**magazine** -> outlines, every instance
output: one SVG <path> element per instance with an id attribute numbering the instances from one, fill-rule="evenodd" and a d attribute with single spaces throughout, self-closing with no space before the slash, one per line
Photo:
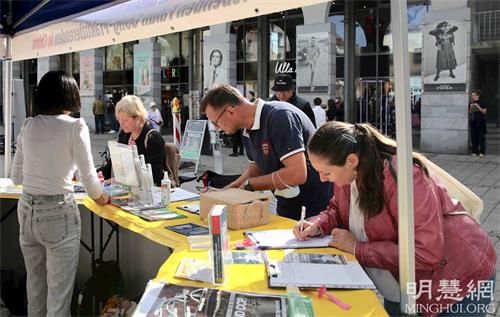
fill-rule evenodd
<path id="1" fill-rule="evenodd" d="M 193 287 L 159 283 L 150 281 L 135 313 L 134 316 L 143 316 L 147 317 L 168 316 L 223 317 L 229 316 L 264 317 L 287 317 L 287 301 L 286 297 L 282 296 L 235 292 L 231 292 L 206 288 Z"/>

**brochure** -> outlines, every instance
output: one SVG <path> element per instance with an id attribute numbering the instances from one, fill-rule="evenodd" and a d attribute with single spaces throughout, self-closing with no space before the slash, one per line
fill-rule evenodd
<path id="1" fill-rule="evenodd" d="M 150 281 L 133 316 L 144 317 L 174 316 L 219 317 L 234 316 L 257 317 L 286 317 L 288 309 L 287 301 L 287 297 L 267 294 L 260 294 L 236 292 L 231 292 L 206 288 L 184 286 L 154 282 Z"/>
<path id="2" fill-rule="evenodd" d="M 166 226 L 165 228 L 186 236 L 195 235 L 208 235 L 210 230 L 206 227 L 201 226 L 193 223 L 187 223 L 185 224 L 170 226 Z"/>

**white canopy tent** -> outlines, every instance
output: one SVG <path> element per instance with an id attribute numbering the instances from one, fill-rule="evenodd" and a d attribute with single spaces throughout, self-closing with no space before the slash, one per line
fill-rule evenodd
<path id="1" fill-rule="evenodd" d="M 12 113 L 12 61 L 62 54 L 116 44 L 176 32 L 253 17 L 315 4 L 328 1 L 321 0 L 142 0 L 113 1 L 92 9 L 90 13 L 88 8 L 82 12 L 73 12 L 71 16 L 55 16 L 53 20 L 7 35 L 0 44 L 0 55 L 4 60 L 5 151 L 5 177 L 9 177 L 11 165 Z M 396 91 L 396 130 L 398 138 L 398 208 L 400 263 L 401 307 L 406 310 L 414 304 L 414 299 L 407 291 L 407 282 L 413 282 L 415 277 L 414 248 L 412 154 L 409 84 L 409 75 L 406 1 L 398 0 L 391 0 L 391 10 L 394 51 L 394 67 Z M 27 19 L 51 1 L 45 0 L 23 17 Z"/>

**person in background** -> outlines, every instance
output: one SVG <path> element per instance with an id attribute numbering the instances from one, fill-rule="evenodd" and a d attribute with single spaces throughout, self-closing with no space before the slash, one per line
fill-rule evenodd
<path id="1" fill-rule="evenodd" d="M 470 103 L 468 108 L 470 120 L 469 122 L 470 126 L 472 147 L 472 156 L 477 156 L 484 157 L 486 148 L 485 136 L 487 131 L 486 124 L 486 119 L 487 109 L 486 105 L 480 99 L 481 92 L 478 88 L 471 93 L 472 102 Z"/>
<path id="2" fill-rule="evenodd" d="M 336 120 L 337 112 L 338 112 L 337 105 L 334 99 L 328 99 L 327 104 L 327 108 L 326 113 L 327 121 L 332 121 Z"/>
<path id="3" fill-rule="evenodd" d="M 105 115 L 105 106 L 102 100 L 102 96 L 98 95 L 92 106 L 92 111 L 94 115 L 95 119 L 95 134 L 104 133 Z"/>
<path id="4" fill-rule="evenodd" d="M 232 153 L 228 156 L 235 157 L 236 157 L 240 155 L 244 155 L 243 135 L 243 131 L 244 130 L 240 129 L 239 130 L 232 134 L 231 133 L 232 149 Z"/>
<path id="5" fill-rule="evenodd" d="M 291 76 L 287 75 L 277 75 L 273 86 L 271 89 L 275 91 L 275 95 L 271 97 L 269 101 L 282 101 L 287 102 L 293 105 L 305 113 L 309 118 L 315 127 L 316 123 L 314 113 L 309 102 L 297 95 L 294 89 L 293 80 Z"/>
<path id="6" fill-rule="evenodd" d="M 256 100 L 255 96 L 255 92 L 253 91 L 249 91 L 249 96 L 248 100 L 251 102 L 254 102 Z"/>
<path id="7" fill-rule="evenodd" d="M 19 224 L 19 241 L 27 272 L 26 286 L 28 305 L 28 316 L 71 316 L 70 306 L 80 250 L 81 223 L 79 211 L 73 194 L 74 190 L 72 179 L 77 169 L 88 196 L 101 205 L 109 203 L 109 197 L 104 194 L 95 169 L 91 152 L 89 130 L 84 120 L 73 118 L 69 115 L 80 111 L 80 101 L 79 88 L 74 78 L 62 71 L 50 71 L 43 76 L 38 85 L 34 107 L 34 116 L 26 119 L 17 138 L 17 148 L 12 166 L 11 177 L 14 183 L 24 187 L 17 207 Z"/>
<path id="8" fill-rule="evenodd" d="M 164 173 L 167 169 L 166 164 L 165 141 L 157 130 L 151 128 L 148 119 L 148 114 L 140 98 L 134 95 L 126 95 L 117 103 L 115 113 L 121 128 L 118 138 L 118 143 L 132 145 L 136 145 L 137 149 L 139 155 L 144 155 L 146 163 L 151 164 L 155 186 L 160 186 L 161 180 L 163 179 Z M 98 170 L 103 172 L 105 179 L 111 179 L 112 164 L 110 160 L 107 165 L 103 166 Z"/>
<path id="9" fill-rule="evenodd" d="M 111 129 L 108 133 L 113 134 L 119 131 L 119 125 L 115 115 L 115 106 L 114 99 L 113 97 L 109 97 L 107 105 L 107 111 L 111 124 Z"/>
<path id="10" fill-rule="evenodd" d="M 326 123 L 326 112 L 322 107 L 322 99 L 318 97 L 316 97 L 313 102 L 314 104 L 313 110 L 316 122 L 316 127 L 318 127 L 318 128 L 325 123 Z"/>
<path id="11" fill-rule="evenodd" d="M 309 157 L 313 166 L 319 173 L 322 182 L 335 182 L 334 195 L 327 209 L 317 216 L 304 222 L 302 232 L 298 223 L 294 228 L 294 235 L 300 240 L 319 235 L 332 235 L 331 246 L 354 255 L 367 272 L 384 298 L 384 306 L 391 316 L 402 316 L 398 306 L 400 302 L 398 228 L 398 197 L 396 168 L 398 163 L 395 141 L 386 137 L 368 124 L 352 124 L 340 122 L 329 122 L 317 130 L 308 143 Z M 433 307 L 428 311 L 417 311 L 429 317 L 446 312 L 447 317 L 461 311 L 469 311 L 470 305 L 488 305 L 494 292 L 496 255 L 490 238 L 477 221 L 469 215 L 458 201 L 451 198 L 446 189 L 437 178 L 430 175 L 422 156 L 414 152 L 412 165 L 414 198 L 415 275 L 417 288 L 426 293 L 415 300 L 423 307 Z M 457 290 L 452 297 L 443 296 L 440 289 L 443 281 L 457 281 Z M 477 291 L 484 291 L 488 286 L 490 290 L 490 297 Z M 486 312 L 477 314 L 478 310 L 473 310 L 477 313 L 466 316 L 484 316 Z M 476 292 L 472 297 L 466 298 L 472 291 Z"/>
<path id="12" fill-rule="evenodd" d="M 200 111 L 206 113 L 208 119 L 217 127 L 230 134 L 240 129 L 245 129 L 243 134 L 246 153 L 250 163 L 247 168 L 239 178 L 226 187 L 231 188 L 242 188 L 249 191 L 258 190 L 272 190 L 277 199 L 277 211 L 279 215 L 293 219 L 299 219 L 301 215 L 301 207 L 306 206 L 306 215 L 311 216 L 317 214 L 327 206 L 328 200 L 331 195 L 331 186 L 320 182 L 317 172 L 313 170 L 309 162 L 305 144 L 315 130 L 313 124 L 302 111 L 284 102 L 257 100 L 253 103 L 244 98 L 237 89 L 229 85 L 220 85 L 209 90 L 202 99 L 200 105 Z"/>
<path id="13" fill-rule="evenodd" d="M 150 121 L 152 128 L 159 132 L 160 132 L 161 127 L 163 124 L 162 116 L 160 112 L 157 108 L 156 102 L 152 101 L 151 101 L 150 105 L 150 109 L 148 112 L 148 120 Z"/>

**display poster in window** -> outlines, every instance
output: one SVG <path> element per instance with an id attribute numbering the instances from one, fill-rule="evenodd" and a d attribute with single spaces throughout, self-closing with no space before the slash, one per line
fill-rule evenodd
<path id="1" fill-rule="evenodd" d="M 80 95 L 85 96 L 94 96 L 95 67 L 94 69 L 95 61 L 94 56 L 84 56 L 80 58 Z"/>
<path id="2" fill-rule="evenodd" d="M 423 75 L 424 87 L 424 91 L 429 92 L 454 92 L 466 90 L 466 81 L 467 65 L 466 61 L 467 53 L 467 22 L 464 20 L 448 20 L 444 18 L 440 20 L 428 21 L 424 26 L 423 32 L 424 42 Z"/>
<path id="3" fill-rule="evenodd" d="M 220 44 L 215 45 L 207 44 L 206 43 L 204 51 L 204 88 L 209 89 L 214 86 L 220 84 L 229 84 L 229 53 L 228 49 L 223 49 Z"/>
<path id="4" fill-rule="evenodd" d="M 296 69 L 297 87 L 299 93 L 328 93 L 329 73 L 329 38 L 327 32 L 323 32 L 319 33 L 297 34 L 297 40 Z"/>
<path id="5" fill-rule="evenodd" d="M 134 94 L 140 96 L 151 95 L 152 87 L 152 50 L 143 50 L 139 49 L 134 52 Z"/>

